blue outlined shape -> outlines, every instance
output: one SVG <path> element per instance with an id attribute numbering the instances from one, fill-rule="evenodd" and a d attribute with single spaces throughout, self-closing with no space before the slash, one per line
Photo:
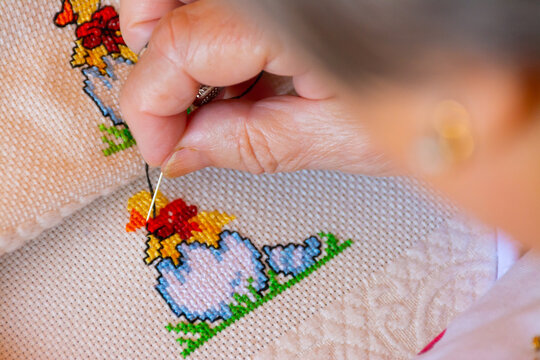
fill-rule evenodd
<path id="1" fill-rule="evenodd" d="M 234 287 L 230 297 L 229 304 L 222 301 L 209 308 L 204 311 L 192 311 L 184 304 L 180 304 L 176 303 L 170 294 L 170 291 L 174 291 L 166 279 L 161 275 L 167 272 L 172 272 L 178 281 L 183 284 L 186 280 L 192 270 L 190 266 L 190 251 L 202 248 L 212 254 L 218 262 L 223 261 L 223 256 L 229 249 L 225 242 L 226 238 L 231 237 L 238 243 L 243 245 L 250 251 L 252 255 L 251 259 L 253 267 L 251 270 L 257 275 L 251 285 L 259 293 L 267 287 L 268 279 L 264 271 L 265 267 L 261 260 L 262 255 L 248 238 L 243 238 L 236 232 L 232 232 L 225 230 L 219 235 L 218 248 L 209 247 L 205 244 L 195 242 L 190 244 L 178 244 L 177 249 L 181 255 L 181 263 L 177 266 L 169 259 L 162 260 L 157 264 L 156 268 L 160 274 L 156 288 L 157 290 L 167 303 L 175 315 L 179 317 L 183 316 L 190 322 L 194 322 L 197 320 L 214 322 L 219 319 L 225 320 L 229 318 L 233 315 L 229 305 L 234 302 L 233 294 L 238 292 L 236 287 L 241 285 L 242 281 L 239 280 L 239 272 L 235 273 L 235 277 L 229 280 Z"/>
<path id="2" fill-rule="evenodd" d="M 289 244 L 285 246 L 280 245 L 272 246 L 263 246 L 263 252 L 268 256 L 266 261 L 270 268 L 277 273 L 282 273 L 286 275 L 291 275 L 295 276 L 302 272 L 316 262 L 315 258 L 321 254 L 321 242 L 314 236 L 313 236 L 305 240 L 303 244 Z M 295 252 L 300 252 L 301 256 L 300 263 L 295 265 L 294 259 Z"/>

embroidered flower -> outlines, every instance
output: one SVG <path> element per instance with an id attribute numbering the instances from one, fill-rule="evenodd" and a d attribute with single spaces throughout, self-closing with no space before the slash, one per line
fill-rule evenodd
<path id="1" fill-rule="evenodd" d="M 103 44 L 109 53 L 119 53 L 120 49 L 117 45 L 126 45 L 120 33 L 119 17 L 113 6 L 106 6 L 92 14 L 91 20 L 78 26 L 76 30 L 76 34 L 77 38 L 82 39 L 82 45 L 88 49 L 93 49 Z"/>

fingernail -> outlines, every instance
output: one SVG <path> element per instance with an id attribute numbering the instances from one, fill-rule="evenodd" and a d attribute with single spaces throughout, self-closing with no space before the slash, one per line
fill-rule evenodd
<path id="1" fill-rule="evenodd" d="M 170 178 L 181 176 L 201 169 L 206 166 L 206 162 L 201 152 L 192 148 L 181 148 L 171 155 L 162 168 L 164 176 Z"/>

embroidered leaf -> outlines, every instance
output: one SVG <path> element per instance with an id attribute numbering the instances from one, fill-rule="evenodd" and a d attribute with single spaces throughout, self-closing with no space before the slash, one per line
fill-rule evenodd
<path id="1" fill-rule="evenodd" d="M 135 140 L 127 128 L 119 128 L 114 126 L 108 127 L 100 123 L 99 127 L 100 131 L 104 132 L 102 139 L 103 143 L 107 144 L 108 146 L 103 152 L 105 156 L 109 156 L 114 153 L 124 150 L 136 144 Z"/>

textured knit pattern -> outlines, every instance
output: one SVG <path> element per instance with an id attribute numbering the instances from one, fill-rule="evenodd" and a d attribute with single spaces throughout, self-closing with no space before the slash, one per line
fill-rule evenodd
<path id="1" fill-rule="evenodd" d="M 353 245 L 310 276 L 234 323 L 190 355 L 189 359 L 250 359 L 272 343 L 337 301 L 364 287 L 369 276 L 386 273 L 384 269 L 407 251 L 430 239 L 435 230 L 453 216 L 453 210 L 442 204 L 438 198 L 407 179 L 377 179 L 326 172 L 311 172 L 258 176 L 216 169 L 209 169 L 178 179 L 164 181 L 161 191 L 171 198 L 188 199 L 202 209 L 217 209 L 237 216 L 227 226 L 249 238 L 256 248 L 300 241 L 320 231 L 332 232 L 340 239 L 353 239 Z M 166 329 L 167 324 L 177 324 L 179 319 L 167 306 L 155 288 L 158 274 L 155 268 L 145 263 L 146 237 L 139 232 L 125 232 L 125 225 L 129 217 L 126 205 L 131 196 L 146 187 L 144 178 L 95 202 L 56 228 L 47 232 L 15 253 L 0 257 L 0 279 L 10 279 L 0 283 L 0 358 L 10 359 L 91 358 L 101 359 L 130 358 L 179 359 L 182 348 L 176 341 L 179 335 Z M 418 339 L 414 344 L 427 343 L 445 324 L 446 316 L 436 315 L 433 322 L 426 322 L 425 339 Z M 475 298 L 468 295 L 450 310 L 437 301 L 436 313 L 453 314 Z M 463 287 L 474 293 L 484 288 L 468 281 Z M 426 283 L 418 285 L 411 297 L 415 298 Z M 360 306 L 375 312 L 376 304 Z M 486 257 L 494 258 L 492 252 L 480 261 L 487 267 Z M 408 351 L 401 354 L 410 354 L 412 345 L 402 345 Z M 471 229 L 468 236 L 473 237 L 477 230 Z M 440 271 L 441 276 L 455 277 Z M 457 242 L 460 236 L 451 239 Z"/>
<path id="2" fill-rule="evenodd" d="M 496 245 L 494 232 L 462 217 L 458 217 L 448 221 L 426 239 L 407 251 L 383 270 L 365 278 L 359 287 L 320 311 L 307 321 L 275 340 L 263 351 L 256 356 L 256 360 L 283 359 L 388 359 L 399 360 L 411 359 L 417 353 L 458 314 L 463 311 L 489 289 L 495 280 L 496 260 L 494 255 Z"/>

